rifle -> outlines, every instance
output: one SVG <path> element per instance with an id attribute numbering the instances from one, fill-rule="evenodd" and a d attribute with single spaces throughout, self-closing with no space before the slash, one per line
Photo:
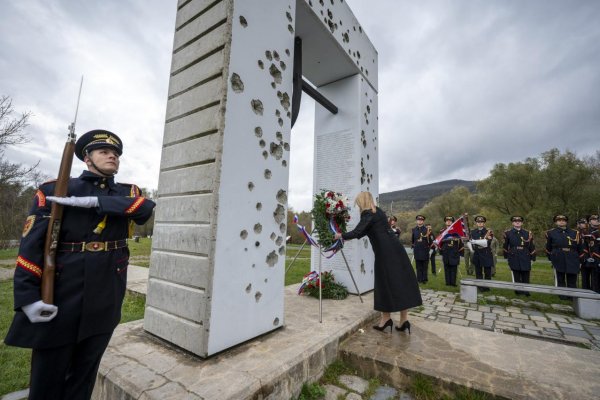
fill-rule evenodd
<path id="1" fill-rule="evenodd" d="M 44 268 L 42 274 L 41 291 L 42 301 L 47 304 L 53 304 L 54 300 L 54 280 L 56 267 L 55 262 L 57 248 L 61 226 L 64 206 L 53 202 L 51 206 L 51 212 L 44 247 Z M 68 136 L 63 152 L 53 195 L 59 197 L 66 197 L 76 142 L 75 128 L 83 80 L 82 75 L 74 120 L 68 127 L 69 131 Z"/>

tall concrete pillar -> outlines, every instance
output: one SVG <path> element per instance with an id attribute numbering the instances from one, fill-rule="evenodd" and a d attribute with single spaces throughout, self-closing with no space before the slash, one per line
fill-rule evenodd
<path id="1" fill-rule="evenodd" d="M 282 326 L 288 172 L 290 134 L 295 1 L 291 0 L 234 1 L 180 0 L 178 7 L 158 191 L 158 197 L 144 329 L 198 355 L 207 356 Z"/>

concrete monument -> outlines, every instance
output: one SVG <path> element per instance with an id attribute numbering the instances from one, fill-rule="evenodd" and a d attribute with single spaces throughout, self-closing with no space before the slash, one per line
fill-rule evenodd
<path id="1" fill-rule="evenodd" d="M 164 135 L 144 329 L 149 332 L 197 355 L 206 357 L 283 326 L 285 247 L 290 138 L 294 101 L 297 110 L 300 84 L 294 82 L 294 49 L 299 38 L 302 42 L 301 74 L 339 108 L 335 115 L 318 105 L 315 120 L 315 190 L 325 187 L 342 192 L 351 198 L 362 189 L 377 193 L 377 53 L 344 0 L 257 0 L 180 0 L 178 6 Z M 361 291 L 372 289 L 372 262 L 368 243 L 359 240 L 355 248 L 348 246 L 346 251 Z M 331 264 L 342 281 L 349 278 Z"/>

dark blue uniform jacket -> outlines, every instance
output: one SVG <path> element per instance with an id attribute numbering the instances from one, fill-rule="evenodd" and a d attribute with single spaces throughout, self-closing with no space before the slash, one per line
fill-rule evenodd
<path id="1" fill-rule="evenodd" d="M 440 246 L 440 253 L 443 259 L 443 263 L 449 265 L 458 265 L 460 262 L 460 257 L 464 254 L 464 250 L 463 243 L 461 239 L 457 237 L 450 237 L 446 239 L 441 241 Z M 446 229 L 444 228 L 440 229 L 440 233 Z"/>
<path id="2" fill-rule="evenodd" d="M 58 313 L 52 321 L 32 324 L 20 308 L 41 299 L 40 286 L 43 263 L 43 250 L 51 207 L 51 202 L 45 198 L 53 194 L 55 182 L 42 184 L 35 196 L 30 214 L 26 222 L 21 241 L 14 278 L 14 308 L 16 312 L 5 342 L 9 345 L 39 349 L 56 347 L 77 342 L 94 335 L 112 332 L 120 320 L 122 303 L 125 291 L 129 251 L 127 247 L 107 251 L 89 252 L 58 251 L 56 258 L 56 270 L 54 296 L 54 303 L 58 308 Z M 64 207 L 59 243 L 101 242 L 128 239 L 131 221 L 141 225 L 149 219 L 155 204 L 142 196 L 136 185 L 114 183 L 113 178 L 102 178 L 86 170 L 79 178 L 71 178 L 68 187 L 68 196 L 98 196 L 99 204 L 97 208 Z M 98 234 L 93 232 L 105 218 L 105 228 Z M 82 248 L 78 244 L 73 248 Z"/>
<path id="3" fill-rule="evenodd" d="M 584 255 L 582 243 L 578 232 L 569 228 L 562 229 L 557 227 L 546 232 L 546 253 L 554 268 L 559 272 L 571 274 L 576 274 L 579 272 L 581 259 Z"/>
<path id="4" fill-rule="evenodd" d="M 425 226 L 417 227 L 412 228 L 412 242 L 413 252 L 415 260 L 422 261 L 428 261 L 430 256 L 429 251 L 432 243 L 430 233 L 429 235 Z"/>
<path id="5" fill-rule="evenodd" d="M 471 230 L 471 237 L 473 240 L 486 239 L 487 241 L 487 247 L 481 247 L 473 244 L 474 254 L 473 259 L 476 264 L 478 263 L 483 267 L 493 267 L 493 256 L 491 248 L 492 235 L 488 235 L 488 229 L 484 227 L 485 228 Z"/>
<path id="6" fill-rule="evenodd" d="M 521 271 L 531 271 L 531 260 L 535 261 L 536 252 L 532 233 L 524 229 L 517 230 L 513 228 L 504 232 L 504 239 L 503 248 L 504 256 L 508 261 L 509 266 L 512 270 Z"/>

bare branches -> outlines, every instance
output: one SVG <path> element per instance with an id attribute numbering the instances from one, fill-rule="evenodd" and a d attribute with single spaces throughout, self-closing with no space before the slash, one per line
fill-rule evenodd
<path id="1" fill-rule="evenodd" d="M 30 111 L 22 114 L 16 118 L 11 117 L 15 112 L 12 105 L 12 99 L 6 95 L 0 96 L 0 148 L 10 145 L 14 145 L 26 143 L 30 141 L 29 137 L 22 131 L 28 124 L 28 120 L 31 115 Z"/>

